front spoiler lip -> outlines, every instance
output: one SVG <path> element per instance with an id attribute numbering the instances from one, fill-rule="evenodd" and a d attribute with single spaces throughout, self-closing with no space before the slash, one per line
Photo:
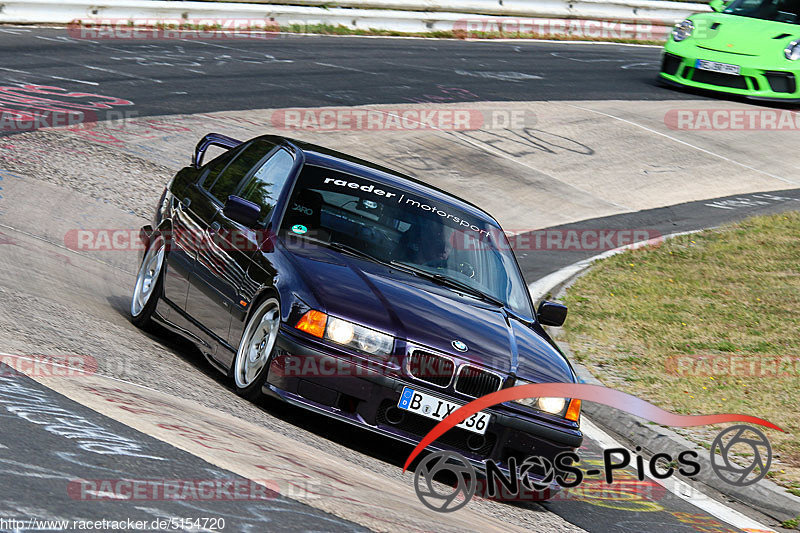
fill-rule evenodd
<path id="1" fill-rule="evenodd" d="M 292 405 L 313 411 L 317 413 L 352 425 L 359 428 L 367 430 L 379 435 L 403 442 L 415 447 L 419 442 L 419 438 L 415 439 L 402 434 L 393 433 L 357 420 L 325 409 L 312 402 L 308 401 L 297 395 L 283 391 L 273 385 L 266 383 L 262 391 L 272 397 Z M 425 450 L 429 452 L 446 451 L 452 451 L 459 454 L 473 466 L 478 473 L 485 475 L 486 469 L 484 461 L 477 459 L 461 450 L 456 450 L 452 448 L 432 443 Z M 563 488 L 554 480 L 548 487 L 551 497 Z M 498 462 L 498 468 L 503 474 L 508 475 L 509 471 L 507 464 Z"/>
<path id="2" fill-rule="evenodd" d="M 663 73 L 659 72 L 659 81 L 665 84 L 676 88 L 707 92 L 712 95 L 719 94 L 723 94 L 729 96 L 733 96 L 754 101 L 759 101 L 775 103 L 800 103 L 800 98 L 767 97 L 751 95 L 726 91 L 724 87 L 716 88 L 712 88 L 700 87 L 683 83 L 666 77 Z"/>

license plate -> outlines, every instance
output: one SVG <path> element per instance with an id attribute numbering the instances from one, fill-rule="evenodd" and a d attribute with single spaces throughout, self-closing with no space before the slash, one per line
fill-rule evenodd
<path id="1" fill-rule="evenodd" d="M 729 64 L 697 59 L 695 69 L 717 72 L 735 75 L 740 75 L 740 66 L 731 64 Z"/>
<path id="2" fill-rule="evenodd" d="M 416 413 L 434 420 L 441 420 L 461 407 L 462 405 L 439 398 L 429 394 L 417 391 L 408 387 L 404 387 L 402 394 L 398 403 L 398 408 Z M 478 412 L 455 426 L 481 435 L 485 434 L 491 415 L 484 412 Z"/>

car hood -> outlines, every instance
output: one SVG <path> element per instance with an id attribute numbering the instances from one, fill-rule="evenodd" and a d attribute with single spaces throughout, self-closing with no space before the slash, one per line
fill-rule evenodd
<path id="1" fill-rule="evenodd" d="M 331 315 L 340 317 L 476 363 L 503 372 L 514 372 L 521 378 L 537 382 L 573 382 L 573 372 L 568 362 L 549 342 L 522 322 L 509 316 L 505 310 L 470 297 L 463 297 L 453 291 L 407 273 L 321 247 L 307 244 L 301 248 L 288 250 L 300 274 L 305 280 L 316 300 L 316 306 Z M 451 345 L 458 339 L 468 346 L 467 352 L 459 353 Z"/>
<path id="2" fill-rule="evenodd" d="M 789 42 L 800 37 L 800 25 L 758 19 L 721 13 L 707 13 L 690 17 L 696 26 L 692 37 L 698 48 L 705 48 L 731 54 L 731 62 L 735 63 L 735 55 L 752 56 L 763 56 L 767 59 L 777 62 L 784 59 L 783 50 Z M 716 24 L 715 29 L 710 29 Z"/>

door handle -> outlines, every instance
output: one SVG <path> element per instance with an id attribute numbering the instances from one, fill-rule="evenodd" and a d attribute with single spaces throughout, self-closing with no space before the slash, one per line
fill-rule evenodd
<path id="1" fill-rule="evenodd" d="M 220 230 L 221 226 L 218 222 L 215 221 L 210 224 L 209 231 L 209 233 L 215 233 Z"/>

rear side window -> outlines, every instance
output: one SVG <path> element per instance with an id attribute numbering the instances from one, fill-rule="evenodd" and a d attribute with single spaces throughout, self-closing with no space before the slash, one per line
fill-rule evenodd
<path id="1" fill-rule="evenodd" d="M 203 187 L 207 190 L 216 182 L 220 173 L 237 154 L 241 149 L 237 147 L 226 151 L 206 164 L 205 167 L 205 174 L 203 178 Z"/>
<path id="2" fill-rule="evenodd" d="M 251 142 L 242 150 L 238 154 L 213 176 L 211 171 L 206 177 L 203 185 L 209 193 L 222 203 L 226 201 L 228 197 L 235 192 L 238 186 L 247 173 L 269 154 L 274 147 L 274 143 L 262 140 Z"/>
<path id="3" fill-rule="evenodd" d="M 290 174 L 294 164 L 294 159 L 290 153 L 284 149 L 279 149 L 256 171 L 245 186 L 240 196 L 260 206 L 262 215 L 262 222 L 273 209 L 279 195 Z"/>

